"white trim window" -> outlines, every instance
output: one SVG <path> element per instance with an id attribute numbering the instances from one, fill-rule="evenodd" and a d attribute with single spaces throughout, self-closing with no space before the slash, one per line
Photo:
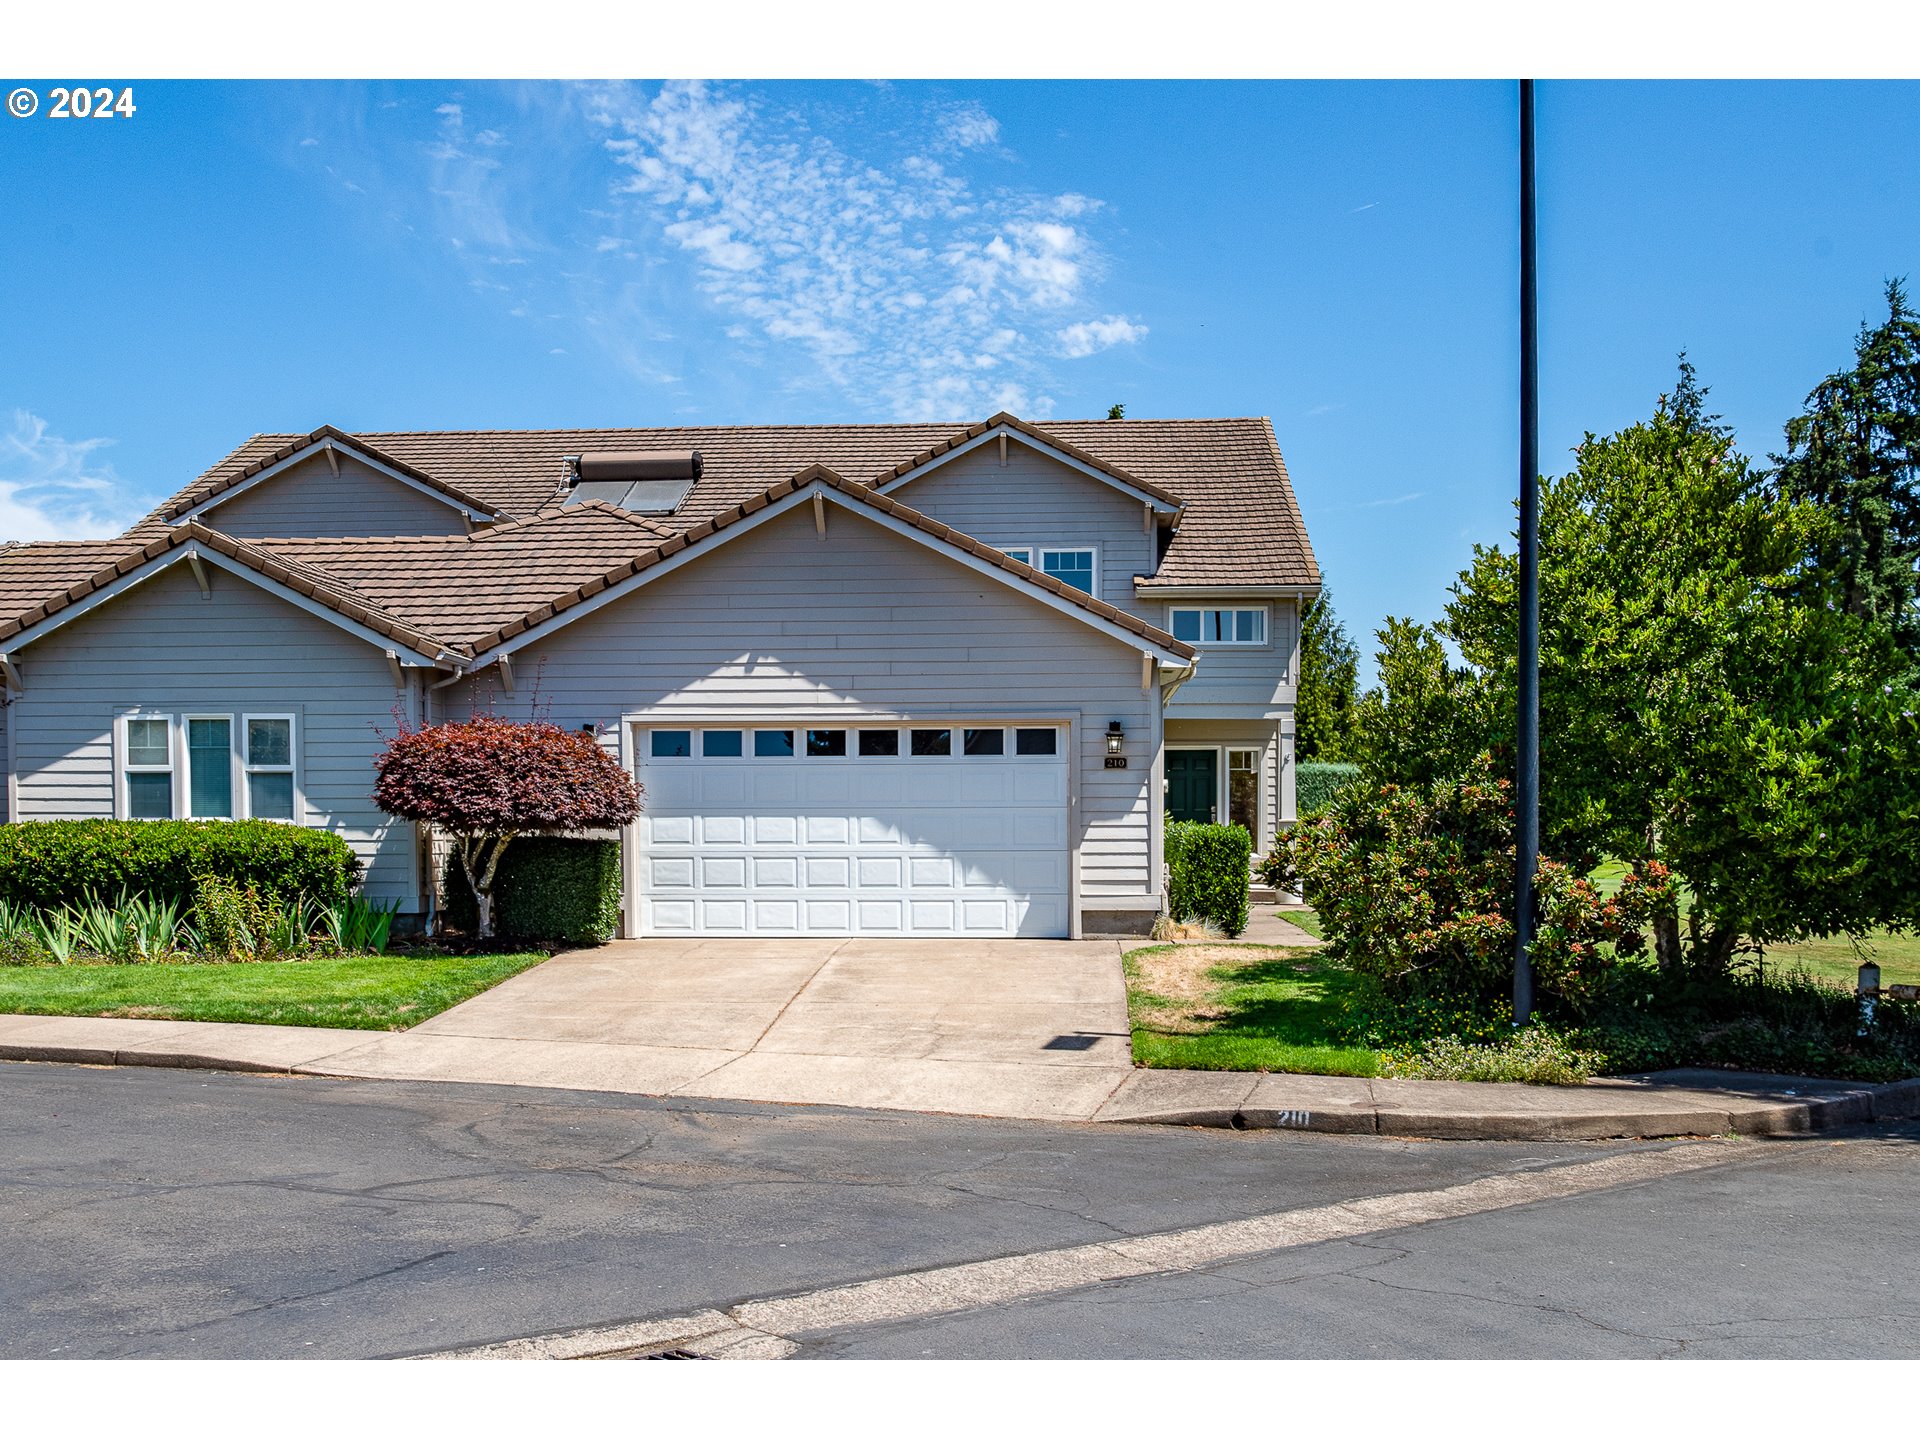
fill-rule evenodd
<path id="1" fill-rule="evenodd" d="M 1090 595 L 1096 594 L 1098 581 L 1098 549 L 1093 546 L 1027 546 L 1002 547 L 1002 553 L 1031 566 L 1071 587 Z"/>
<path id="2" fill-rule="evenodd" d="M 295 821 L 298 817 L 298 795 L 295 781 L 296 721 L 292 714 L 248 714 L 244 716 L 244 766 L 247 813 L 250 818 Z"/>
<path id="3" fill-rule="evenodd" d="M 195 819 L 234 819 L 235 776 L 233 720 L 231 715 L 186 714 L 183 718 L 187 767 L 187 817 Z"/>
<path id="4" fill-rule="evenodd" d="M 1191 644 L 1259 646 L 1268 644 L 1268 618 L 1266 608 L 1204 608 L 1170 607 L 1170 632 L 1178 639 Z"/>
<path id="5" fill-rule="evenodd" d="M 171 715 L 136 713 L 120 718 L 120 785 L 124 818 L 172 820 L 175 813 L 175 794 Z"/>

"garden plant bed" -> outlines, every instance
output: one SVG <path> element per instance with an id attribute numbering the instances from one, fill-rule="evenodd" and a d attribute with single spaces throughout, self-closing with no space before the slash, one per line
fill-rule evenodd
<path id="1" fill-rule="evenodd" d="M 1353 973 L 1307 949 L 1225 942 L 1218 944 L 1161 945 L 1132 950 L 1125 958 L 1134 1059 L 1139 1066 L 1160 1069 L 1267 1071 L 1368 1077 L 1381 1073 L 1380 1055 L 1340 1039 L 1336 1027 L 1341 1001 L 1358 982 Z"/>
<path id="2" fill-rule="evenodd" d="M 544 952 L 460 955 L 391 953 L 252 962 L 121 964 L 0 967 L 0 1013 L 204 1021 L 388 1031 L 407 1029 L 549 958 Z"/>

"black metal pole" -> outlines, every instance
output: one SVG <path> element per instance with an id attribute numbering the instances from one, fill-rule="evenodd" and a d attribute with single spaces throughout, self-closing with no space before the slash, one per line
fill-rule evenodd
<path id="1" fill-rule="evenodd" d="M 1539 745 L 1538 364 L 1534 81 L 1520 80 L 1520 389 L 1521 396 L 1519 561 L 1520 591 L 1516 803 L 1517 812 L 1516 919 L 1513 1012 L 1515 1025 L 1527 1024 L 1533 1009 L 1533 979 L 1530 955 L 1535 919 L 1534 880 L 1539 854 Z"/>

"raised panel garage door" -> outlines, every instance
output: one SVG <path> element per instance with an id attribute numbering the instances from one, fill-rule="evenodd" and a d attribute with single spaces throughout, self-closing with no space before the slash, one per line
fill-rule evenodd
<path id="1" fill-rule="evenodd" d="M 638 732 L 644 811 L 638 824 L 640 924 L 645 935 L 857 935 L 1065 937 L 1069 932 L 1068 791 L 1064 731 L 1051 727 L 807 728 L 646 729 Z"/>

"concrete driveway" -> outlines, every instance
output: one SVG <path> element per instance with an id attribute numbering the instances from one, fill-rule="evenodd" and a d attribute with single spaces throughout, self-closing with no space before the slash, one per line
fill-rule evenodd
<path id="1" fill-rule="evenodd" d="M 1054 1119 L 1090 1119 L 1130 1071 L 1130 1037 L 1118 941 L 742 940 L 631 940 L 557 957 L 399 1036 L 386 1037 L 326 1060 L 334 1074 L 539 1084 L 640 1093 Z"/>

